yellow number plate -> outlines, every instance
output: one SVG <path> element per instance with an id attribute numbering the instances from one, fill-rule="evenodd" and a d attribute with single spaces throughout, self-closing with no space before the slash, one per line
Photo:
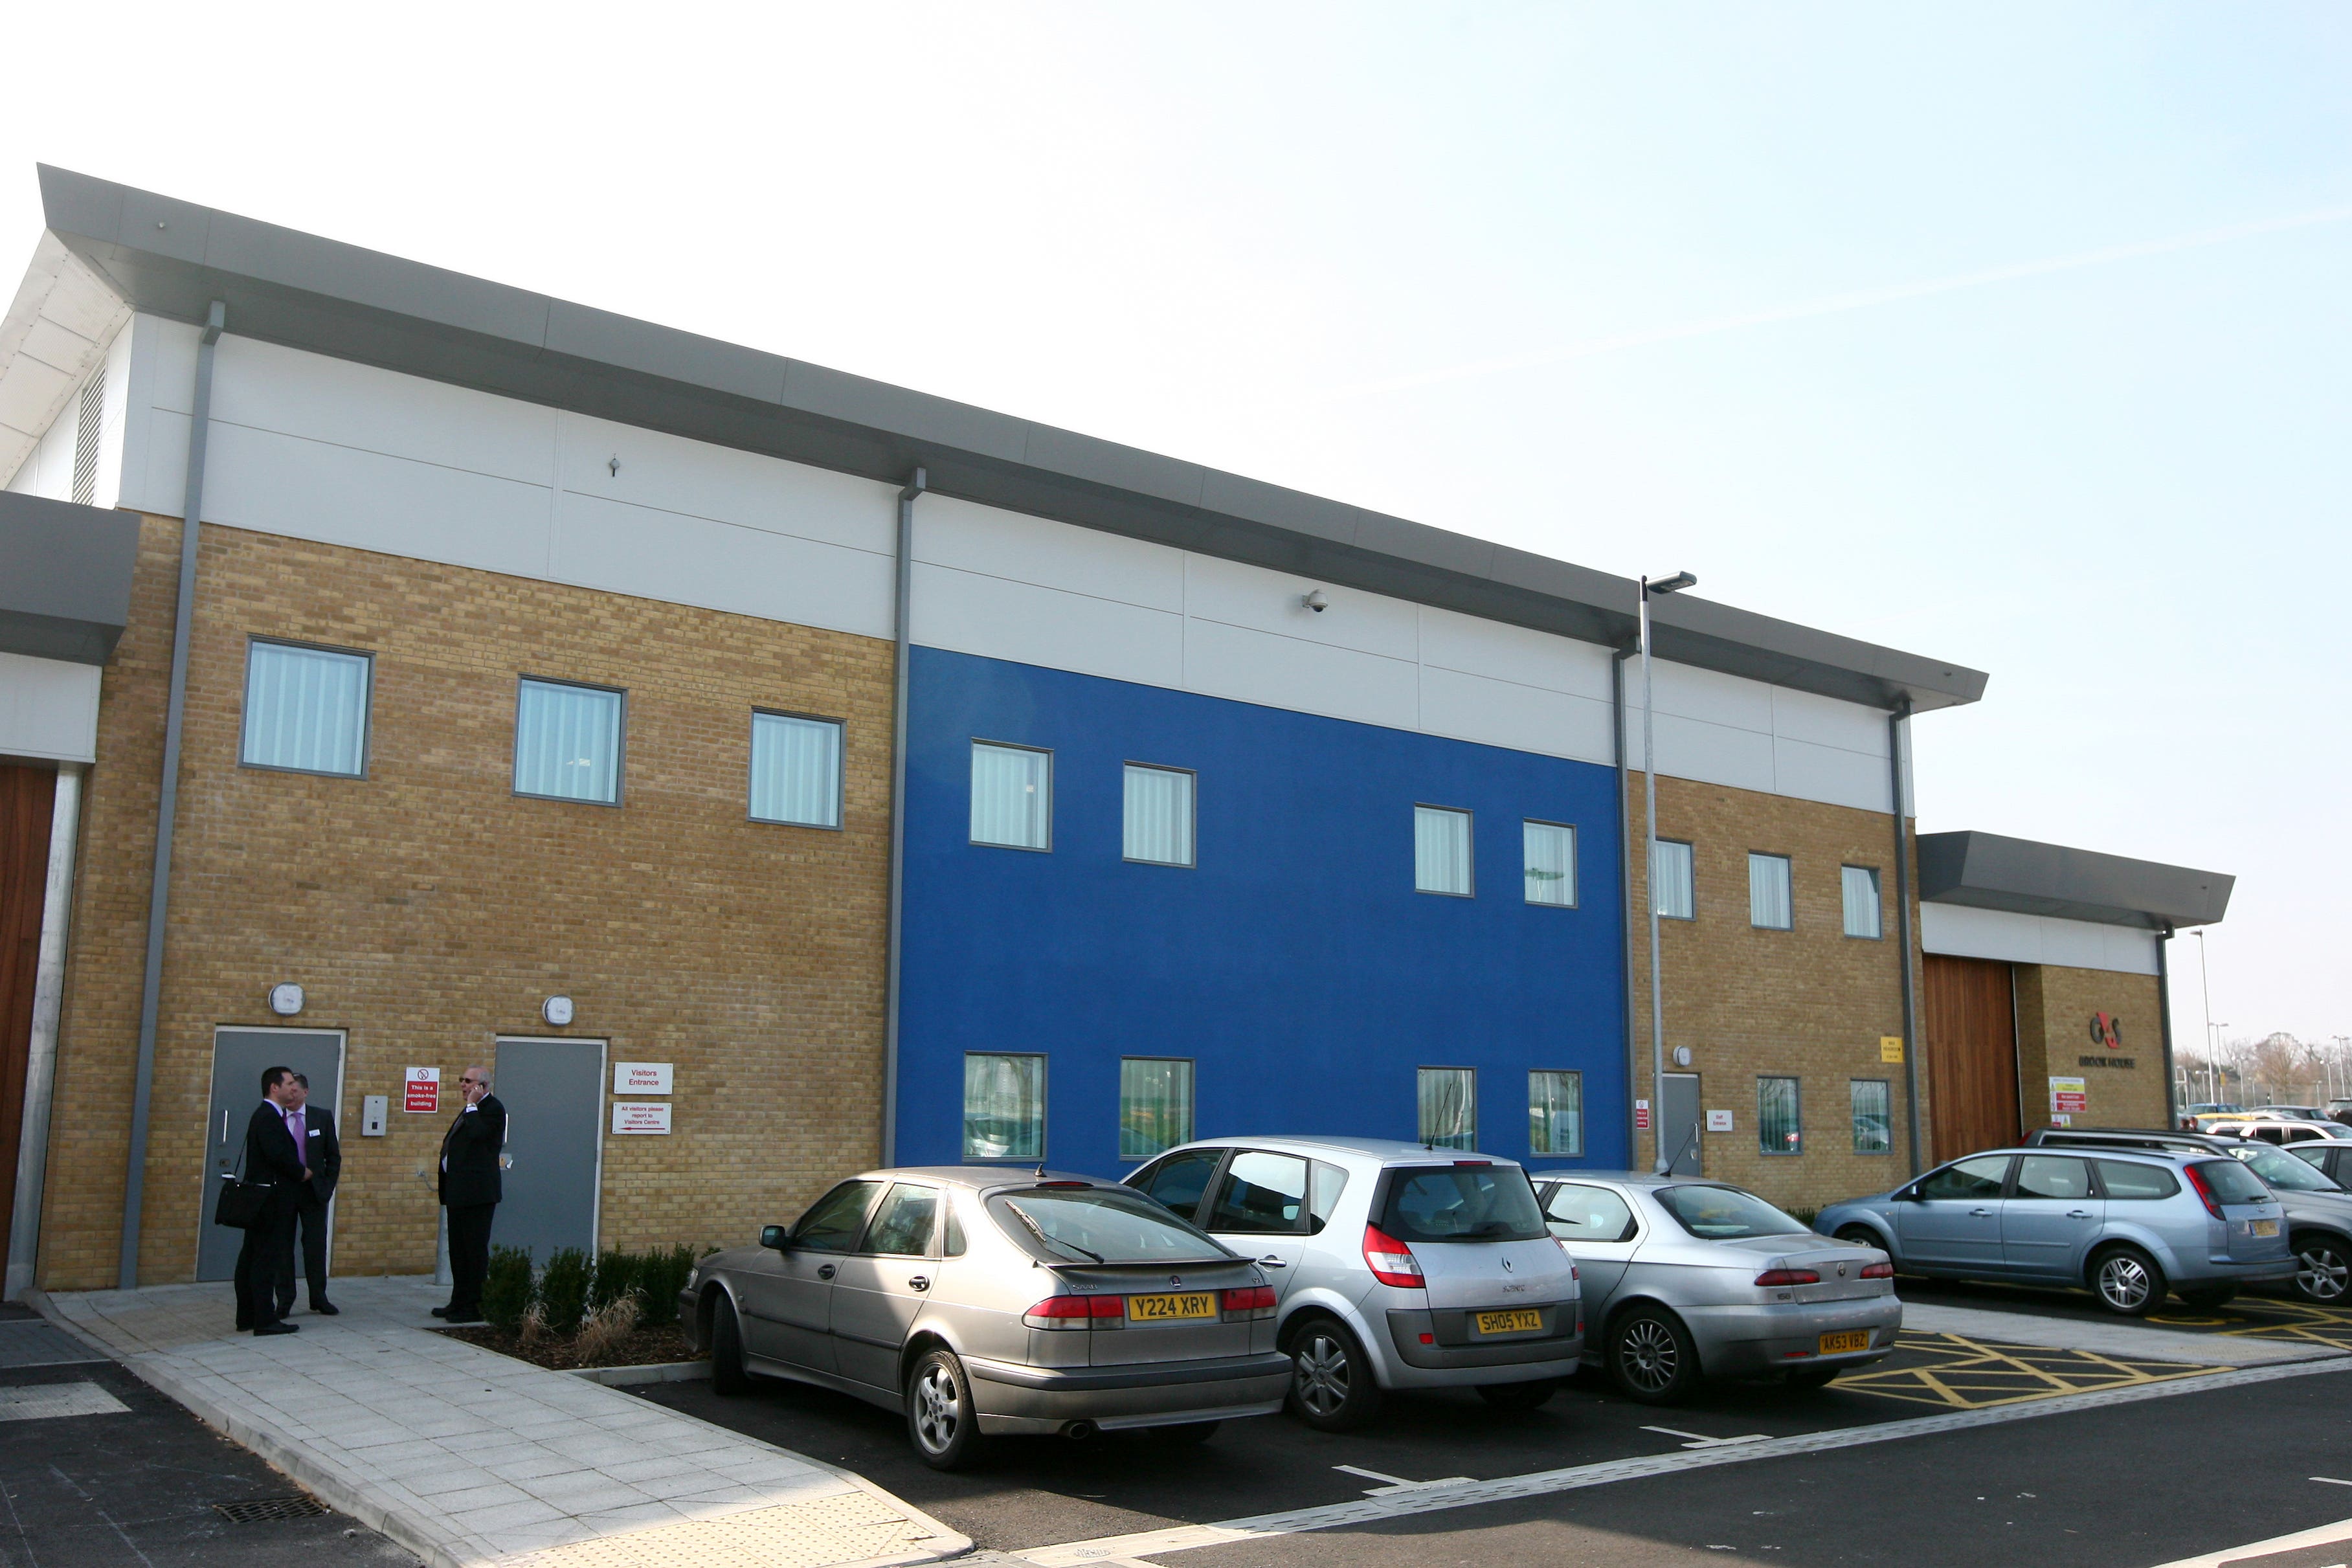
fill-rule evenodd
<path id="1" fill-rule="evenodd" d="M 1538 1310 L 1510 1310 L 1478 1312 L 1475 1319 L 1476 1331 L 1482 1334 L 1540 1331 L 1543 1327 L 1542 1313 Z"/>
<path id="2" fill-rule="evenodd" d="M 2278 1222 L 2274 1220 L 2258 1220 L 2251 1222 L 2251 1233 L 2253 1237 L 2275 1237 L 2278 1233 Z"/>
<path id="3" fill-rule="evenodd" d="M 1218 1315 L 1217 1300 L 1213 1291 L 1131 1296 L 1127 1298 L 1127 1317 L 1133 1322 L 1165 1321 L 1215 1319 Z"/>
<path id="4" fill-rule="evenodd" d="M 1869 1331 L 1846 1331 L 1823 1333 L 1819 1336 L 1818 1353 L 1823 1355 L 1868 1350 L 1871 1338 Z"/>

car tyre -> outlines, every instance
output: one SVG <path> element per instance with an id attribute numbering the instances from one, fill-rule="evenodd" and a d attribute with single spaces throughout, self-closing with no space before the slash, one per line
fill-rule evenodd
<path id="1" fill-rule="evenodd" d="M 2293 1244 L 2298 1266 L 2294 1283 L 2295 1296 L 2307 1302 L 2331 1306 L 2342 1304 L 2352 1289 L 2352 1249 L 2336 1237 L 2322 1235 L 2308 1235 L 2295 1237 Z"/>
<path id="2" fill-rule="evenodd" d="M 1874 1247 L 1887 1250 L 1885 1245 L 1877 1235 L 1867 1226 L 1857 1223 L 1843 1227 L 1836 1233 L 1835 1239 L 1850 1244 Z"/>
<path id="3" fill-rule="evenodd" d="M 1802 1390 L 1816 1390 L 1825 1387 L 1836 1378 L 1843 1369 L 1836 1366 L 1799 1369 L 1786 1373 L 1786 1383 L 1792 1388 Z"/>
<path id="4" fill-rule="evenodd" d="M 2101 1250 L 2090 1260 L 2089 1285 L 2099 1304 L 2109 1312 L 2126 1317 L 2145 1317 L 2155 1311 L 2164 1301 L 2168 1288 L 2162 1270 L 2150 1255 L 2133 1245 L 2116 1245 Z"/>
<path id="5" fill-rule="evenodd" d="M 905 1402 L 909 1439 L 919 1458 L 929 1467 L 945 1472 L 964 1468 L 977 1460 L 984 1447 L 968 1377 L 957 1355 L 943 1348 L 934 1348 L 919 1358 L 908 1376 Z"/>
<path id="6" fill-rule="evenodd" d="M 2233 1284 L 2179 1290 L 2175 1291 L 2186 1307 L 2200 1311 L 2214 1310 L 2232 1300 L 2238 1293 L 2238 1287 Z"/>
<path id="7" fill-rule="evenodd" d="M 1205 1443 L 1216 1433 L 1222 1424 L 1217 1421 L 1202 1421 L 1150 1427 L 1146 1435 L 1153 1442 L 1169 1447 L 1196 1447 Z"/>
<path id="8" fill-rule="evenodd" d="M 751 1391 L 752 1379 L 746 1369 L 740 1325 L 730 1298 L 722 1290 L 718 1293 L 712 1312 L 710 1341 L 711 1385 L 713 1393 L 721 1396 L 736 1396 Z"/>
<path id="9" fill-rule="evenodd" d="M 1556 1379 L 1542 1379 L 1527 1382 L 1477 1385 L 1476 1393 L 1486 1404 L 1497 1410 L 1510 1412 L 1526 1412 L 1535 1410 L 1549 1401 L 1559 1389 L 1559 1382 Z"/>
<path id="10" fill-rule="evenodd" d="M 1344 1432 L 1364 1426 L 1377 1415 L 1384 1399 L 1369 1358 L 1349 1329 L 1333 1319 L 1318 1318 L 1308 1321 L 1289 1337 L 1286 1348 L 1294 1367 L 1286 1404 L 1292 1414 L 1314 1429 L 1328 1432 Z"/>
<path id="11" fill-rule="evenodd" d="M 1632 1310 L 1613 1323 L 1609 1333 L 1608 1366 L 1621 1391 L 1639 1402 L 1654 1405 L 1673 1405 L 1687 1395 L 1699 1381 L 1699 1369 L 1695 1342 L 1677 1317 L 1662 1308 L 1645 1307 Z"/>

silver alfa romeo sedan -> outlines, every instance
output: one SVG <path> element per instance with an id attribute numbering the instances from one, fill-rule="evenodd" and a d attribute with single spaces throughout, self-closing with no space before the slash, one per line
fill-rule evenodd
<path id="1" fill-rule="evenodd" d="M 1821 1387 L 1847 1369 L 1882 1360 L 1895 1349 L 1903 1316 L 1886 1252 L 1826 1239 L 1755 1194 L 1720 1182 L 1637 1173 L 1556 1171 L 1532 1173 L 1549 1228 L 1575 1258 L 1581 1272 L 1589 1329 L 1587 1360 L 1597 1361 L 1624 1392 L 1643 1403 L 1672 1404 L 1705 1379 L 1778 1375 L 1795 1387 Z"/>
<path id="2" fill-rule="evenodd" d="M 1153 1202 L 1119 1185 L 1082 1176 L 950 1166 L 870 1172 L 835 1184 L 791 1226 L 766 1226 L 759 1246 L 719 1252 L 699 1261 L 680 1295 L 680 1320 L 697 1349 L 710 1355 L 715 1393 L 742 1394 L 755 1373 L 815 1384 L 904 1413 L 916 1453 L 934 1468 L 959 1469 L 977 1458 L 988 1436 L 1141 1429 L 1175 1443 L 1203 1441 L 1222 1420 L 1279 1410 L 1291 1364 L 1275 1347 L 1276 1295 L 1264 1271 Z"/>

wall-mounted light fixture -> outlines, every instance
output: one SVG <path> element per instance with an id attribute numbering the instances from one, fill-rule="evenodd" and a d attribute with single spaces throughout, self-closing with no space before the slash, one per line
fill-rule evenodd
<path id="1" fill-rule="evenodd" d="M 608 458 L 608 473 L 616 479 L 618 470 L 621 464 L 616 453 Z"/>
<path id="2" fill-rule="evenodd" d="M 571 1025 L 574 1016 L 573 1000 L 569 995 L 554 995 L 547 998 L 542 1005 L 542 1017 L 550 1026 L 562 1026 Z"/>
<path id="3" fill-rule="evenodd" d="M 282 983 L 273 986 L 268 993 L 268 1004 L 273 1014 L 282 1016 L 291 1016 L 300 1014 L 306 999 L 303 987 L 298 984 Z"/>
<path id="4" fill-rule="evenodd" d="M 1672 1055 L 1676 1067 L 1687 1068 L 1692 1065 L 1693 1054 L 1691 1048 L 1685 1046 L 1674 1047 Z"/>

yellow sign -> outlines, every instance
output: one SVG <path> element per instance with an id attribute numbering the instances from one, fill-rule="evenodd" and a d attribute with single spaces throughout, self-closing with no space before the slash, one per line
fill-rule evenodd
<path id="1" fill-rule="evenodd" d="M 1901 1063 L 1904 1059 L 1904 1038 L 1900 1037 L 1882 1037 L 1879 1041 L 1882 1063 Z"/>

